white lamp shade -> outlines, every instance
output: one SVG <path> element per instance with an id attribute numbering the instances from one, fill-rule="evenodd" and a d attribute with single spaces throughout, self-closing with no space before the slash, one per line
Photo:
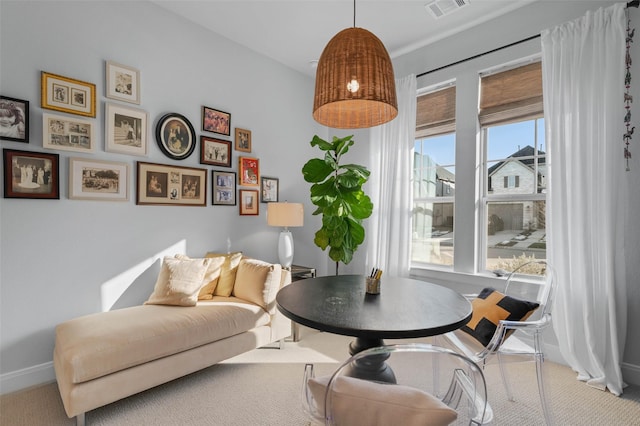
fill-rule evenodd
<path id="1" fill-rule="evenodd" d="M 267 204 L 267 222 L 269 226 L 294 227 L 298 227 L 303 226 L 304 212 L 303 204 L 299 203 L 277 203 L 273 202 Z"/>

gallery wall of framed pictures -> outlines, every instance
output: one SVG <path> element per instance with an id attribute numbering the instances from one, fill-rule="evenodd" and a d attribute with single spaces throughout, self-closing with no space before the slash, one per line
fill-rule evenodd
<path id="1" fill-rule="evenodd" d="M 277 202 L 279 198 L 279 178 L 260 175 L 260 159 L 252 155 L 252 131 L 246 128 L 232 127 L 231 114 L 218 107 L 201 105 L 201 135 L 197 135 L 195 127 L 187 116 L 176 112 L 166 112 L 155 119 L 155 132 L 150 136 L 149 128 L 151 124 L 148 112 L 142 108 L 141 72 L 137 68 L 111 60 L 105 60 L 104 105 L 104 132 L 99 132 L 98 110 L 99 102 L 96 84 L 45 70 L 41 70 L 40 103 L 42 110 L 42 147 L 45 153 L 4 148 L 4 198 L 60 199 L 60 155 L 48 151 L 66 151 L 93 156 L 103 147 L 105 152 L 127 156 L 129 161 L 108 161 L 85 157 L 68 157 L 68 198 L 74 200 L 111 201 L 130 201 L 129 183 L 134 181 L 136 205 L 205 206 L 209 197 L 213 206 L 239 206 L 240 216 L 259 216 L 259 203 Z M 0 140 L 30 144 L 30 105 L 29 100 L 0 95 Z M 139 161 L 135 162 L 135 174 L 131 174 L 131 160 L 136 157 L 149 157 L 151 146 L 149 137 L 155 137 L 157 148 L 171 161 L 185 160 L 198 150 L 200 165 L 216 167 L 212 169 Z M 209 173 L 211 193 L 207 194 Z M 234 164 L 234 151 L 239 153 Z"/>

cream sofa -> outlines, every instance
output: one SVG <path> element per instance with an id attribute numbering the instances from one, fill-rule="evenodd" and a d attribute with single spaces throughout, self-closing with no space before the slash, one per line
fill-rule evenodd
<path id="1" fill-rule="evenodd" d="M 181 279 L 179 267 L 172 271 L 166 264 L 184 264 L 184 257 L 178 262 L 166 257 L 153 293 L 144 305 L 88 315 L 59 324 L 55 331 L 54 365 L 58 386 L 67 416 L 76 418 L 76 424 L 84 425 L 86 412 L 207 367 L 244 352 L 275 342 L 281 341 L 291 333 L 291 322 L 279 313 L 275 306 L 276 292 L 291 281 L 290 273 L 279 265 L 227 255 L 222 268 L 218 262 L 208 263 L 208 274 L 193 276 L 191 280 L 202 280 L 194 296 L 192 287 L 186 291 L 188 279 Z M 199 259 L 187 259 L 193 263 Z"/>

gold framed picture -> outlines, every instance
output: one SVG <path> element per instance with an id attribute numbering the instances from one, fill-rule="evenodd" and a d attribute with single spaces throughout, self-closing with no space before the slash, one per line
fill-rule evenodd
<path id="1" fill-rule="evenodd" d="M 251 141 L 251 131 L 249 130 L 239 128 L 235 128 L 235 150 L 239 151 L 248 152 L 250 153 L 252 148 Z"/>
<path id="2" fill-rule="evenodd" d="M 90 117 L 96 117 L 96 88 L 95 84 L 90 83 L 42 71 L 41 74 L 41 107 L 43 108 Z"/>
<path id="3" fill-rule="evenodd" d="M 206 206 L 207 176 L 207 170 L 203 169 L 141 162 L 137 162 L 137 186 L 136 205 L 170 205 L 193 206 Z"/>

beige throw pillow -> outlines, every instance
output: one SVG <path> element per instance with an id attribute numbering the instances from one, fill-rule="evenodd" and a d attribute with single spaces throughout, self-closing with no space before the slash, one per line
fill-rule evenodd
<path id="1" fill-rule="evenodd" d="M 250 302 L 260 306 L 273 315 L 275 308 L 275 298 L 280 285 L 281 266 L 254 259 L 245 258 L 240 261 L 235 279 L 235 283 L 233 291 L 234 296 Z"/>
<path id="2" fill-rule="evenodd" d="M 336 424 L 357 425 L 445 426 L 457 420 L 457 412 L 432 395 L 418 389 L 401 385 L 379 383 L 343 376 L 339 376 L 332 389 L 333 393 L 332 399 L 333 403 L 332 415 Z M 330 376 L 309 379 L 308 384 L 320 412 L 324 414 L 325 395 Z"/>
<path id="3" fill-rule="evenodd" d="M 204 277 L 212 261 L 211 259 L 177 259 L 173 257 L 165 257 L 157 280 L 153 292 L 145 304 L 155 304 L 185 306 L 196 306 L 198 294 L 203 282 Z"/>
<path id="4" fill-rule="evenodd" d="M 224 296 L 229 297 L 232 293 L 236 276 L 237 268 L 242 257 L 242 252 L 236 252 L 227 254 L 215 253 L 207 253 L 206 258 L 218 257 L 223 256 L 225 259 L 222 265 L 219 280 L 212 295 L 219 296 Z"/>
<path id="5" fill-rule="evenodd" d="M 211 300 L 216 287 L 217 286 L 221 271 L 221 267 L 225 260 L 225 256 L 223 256 L 208 258 L 212 260 L 203 279 L 203 282 L 198 295 L 198 300 Z M 187 256 L 182 254 L 176 254 L 175 257 L 179 259 L 191 259 Z"/>

